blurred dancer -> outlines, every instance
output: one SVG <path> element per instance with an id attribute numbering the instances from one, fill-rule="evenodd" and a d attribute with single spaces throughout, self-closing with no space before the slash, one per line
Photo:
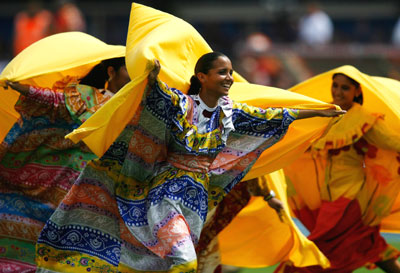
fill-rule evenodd
<path id="1" fill-rule="evenodd" d="M 370 77 L 349 66 L 345 66 L 320 75 L 292 88 L 296 92 L 304 92 L 312 86 L 322 92 L 329 89 L 325 86 L 330 84 L 332 100 L 348 113 L 334 125 L 325 136 L 318 140 L 305 155 L 285 170 L 289 183 L 293 185 L 289 193 L 291 207 L 298 218 L 310 231 L 309 239 L 313 241 L 331 262 L 331 267 L 325 270 L 317 266 L 301 268 L 292 266 L 289 262 L 283 263 L 275 272 L 351 272 L 360 267 L 375 264 L 386 272 L 400 272 L 400 264 L 396 259 L 400 255 L 400 251 L 387 244 L 379 232 L 381 223 L 389 215 L 400 190 L 400 135 L 398 130 L 393 130 L 399 123 L 399 117 L 393 107 L 400 98 L 397 93 L 400 83 L 390 79 Z M 331 77 L 330 83 L 327 77 Z"/>
<path id="2" fill-rule="evenodd" d="M 0 272 L 35 272 L 35 243 L 44 224 L 67 192 L 88 161 L 96 157 L 83 143 L 75 144 L 64 137 L 88 118 L 113 96 L 129 79 L 126 69 L 124 56 L 104 60 L 92 68 L 85 76 L 67 76 L 54 83 L 52 88 L 42 87 L 6 81 L 6 85 L 21 94 L 15 106 L 16 111 L 20 114 L 20 119 L 10 130 L 0 146 L 0 215 Z M 105 54 L 112 55 L 119 55 L 125 47 L 108 46 L 99 41 L 92 46 L 105 47 Z M 90 35 L 83 36 L 77 34 L 70 38 L 76 42 L 76 38 L 81 38 L 82 48 L 89 42 L 83 39 Z M 60 39 L 59 47 L 65 46 L 66 39 Z M 58 34 L 53 36 L 63 38 L 63 34 Z M 29 59 L 32 54 L 27 54 L 25 59 Z M 27 49 L 30 53 L 35 54 L 34 50 Z M 70 65 L 73 58 L 69 58 L 68 65 Z M 95 51 L 101 55 L 101 50 Z M 25 61 L 30 64 L 30 59 Z"/>

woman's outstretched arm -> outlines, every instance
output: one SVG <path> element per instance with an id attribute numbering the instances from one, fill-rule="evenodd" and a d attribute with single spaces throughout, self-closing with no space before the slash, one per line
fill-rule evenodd
<path id="1" fill-rule="evenodd" d="M 301 109 L 297 110 L 299 111 L 297 119 L 302 119 L 316 117 L 336 117 L 345 114 L 346 112 L 345 110 L 331 109 L 318 110 L 312 109 Z"/>
<path id="2" fill-rule="evenodd" d="M 24 84 L 17 82 L 6 81 L 6 88 L 9 87 L 17 91 L 24 96 L 28 97 L 33 100 L 39 103 L 48 105 L 52 105 L 56 107 L 60 106 L 60 105 L 64 104 L 64 100 L 65 98 L 63 92 L 57 92 L 49 88 L 36 87 Z"/>
<path id="3" fill-rule="evenodd" d="M 11 87 L 13 89 L 17 91 L 21 94 L 25 96 L 27 96 L 29 93 L 30 86 L 29 85 L 21 84 L 18 82 L 14 82 L 6 80 L 8 81 L 5 82 L 7 87 Z"/>

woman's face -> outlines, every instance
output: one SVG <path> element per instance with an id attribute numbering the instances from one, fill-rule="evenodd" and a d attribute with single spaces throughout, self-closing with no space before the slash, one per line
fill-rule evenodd
<path id="1" fill-rule="evenodd" d="M 198 73 L 198 77 L 202 85 L 201 89 L 204 93 L 218 97 L 227 96 L 230 88 L 233 83 L 233 76 L 232 78 L 233 71 L 231 62 L 228 57 L 223 56 L 219 56 L 213 63 L 213 68 L 209 70 L 207 74 L 202 73 Z"/>
<path id="2" fill-rule="evenodd" d="M 130 81 L 130 78 L 126 68 L 126 66 L 121 66 L 116 72 L 114 68 L 115 67 L 109 66 L 107 69 L 108 74 L 110 78 L 108 88 L 108 90 L 114 93 L 118 92 L 122 87 Z"/>
<path id="3" fill-rule="evenodd" d="M 130 81 L 130 78 L 126 68 L 126 66 L 121 66 L 118 70 L 113 80 L 115 80 L 115 85 L 118 91 L 120 89 L 126 84 Z"/>
<path id="4" fill-rule="evenodd" d="M 333 103 L 340 106 L 343 110 L 348 110 L 352 107 L 354 100 L 355 97 L 359 96 L 361 92 L 360 88 L 358 88 L 345 76 L 339 74 L 334 77 L 332 81 L 331 92 L 333 100 Z"/>

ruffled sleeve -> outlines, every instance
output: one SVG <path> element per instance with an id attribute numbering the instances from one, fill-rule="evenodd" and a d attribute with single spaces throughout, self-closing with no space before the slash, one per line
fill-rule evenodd
<path id="1" fill-rule="evenodd" d="M 356 142 L 360 139 L 375 125 L 378 120 L 383 118 L 383 115 L 369 112 L 360 105 L 355 102 L 352 107 L 344 116 L 340 118 L 336 118 L 337 122 L 332 126 L 328 133 L 313 144 L 313 148 L 320 150 L 338 149 L 352 144 Z"/>
<path id="2" fill-rule="evenodd" d="M 400 153 L 400 136 L 399 132 L 394 131 L 386 125 L 384 119 L 378 119 L 371 129 L 367 131 L 363 137 L 364 137 L 366 141 L 378 147 L 378 148 L 395 151 Z"/>
<path id="3" fill-rule="evenodd" d="M 172 134 L 176 142 L 183 146 L 187 151 L 194 154 L 203 153 L 213 153 L 221 150 L 224 146 L 224 137 L 228 129 L 216 128 L 208 132 L 202 133 L 199 132 L 197 126 L 192 123 L 193 99 L 174 88 L 170 88 L 164 83 L 157 79 L 157 82 L 150 91 L 146 98 L 145 104 L 145 108 L 153 116 L 165 124 Z M 228 121 L 224 120 L 225 116 L 224 111 L 221 111 L 221 115 L 219 118 L 223 120 L 223 123 L 228 123 Z M 228 110 L 226 106 L 224 105 L 223 109 Z"/>

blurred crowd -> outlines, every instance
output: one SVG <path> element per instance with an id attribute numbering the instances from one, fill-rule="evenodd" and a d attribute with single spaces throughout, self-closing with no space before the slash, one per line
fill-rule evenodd
<path id="1" fill-rule="evenodd" d="M 41 39 L 52 34 L 69 31 L 86 31 L 86 23 L 83 14 L 73 1 L 65 0 L 57 0 L 54 12 L 45 8 L 44 7 L 42 2 L 38 0 L 30 0 L 27 4 L 26 9 L 16 14 L 14 21 L 13 51 L 14 56 L 21 52 L 24 48 Z"/>
<path id="2" fill-rule="evenodd" d="M 264 22 L 244 23 L 227 20 L 218 22 L 191 22 L 205 38 L 214 50 L 227 53 L 234 61 L 236 70 L 251 82 L 266 85 L 287 88 L 304 79 L 329 67 L 324 67 L 317 71 L 306 65 L 308 61 L 302 52 L 306 55 L 331 52 L 331 54 L 337 53 L 337 58 L 346 58 L 344 51 L 339 52 L 335 45 L 352 44 L 362 45 L 377 44 L 400 48 L 400 16 L 397 22 L 389 21 L 377 23 L 361 19 L 356 19 L 351 23 L 352 31 L 346 30 L 350 24 L 345 25 L 341 22 L 335 22 L 324 9 L 322 3 L 313 0 L 300 3 L 303 13 L 289 14 L 287 7 L 276 11 L 274 18 Z M 17 13 L 14 17 L 14 21 L 12 51 L 14 56 L 26 47 L 36 41 L 51 34 L 67 31 L 81 31 L 98 36 L 93 29 L 88 28 L 85 18 L 85 10 L 81 10 L 75 1 L 67 0 L 59 0 L 48 2 L 43 2 L 39 0 L 29 0 L 25 9 Z M 391 59 L 381 71 L 370 71 L 366 68 L 367 72 L 400 79 L 400 74 L 396 71 L 400 64 L 400 59 L 397 54 L 385 53 L 384 60 L 388 54 Z M 115 36 L 126 36 L 126 26 L 114 27 L 121 22 L 114 23 L 106 23 L 98 28 L 114 28 L 108 32 Z M 157 1 L 137 1 L 174 14 L 175 5 L 158 4 Z M 115 43 L 106 39 L 104 42 Z M 285 45 L 288 50 L 282 50 Z M 291 1 L 284 1 L 285 5 Z M 112 19 L 106 22 L 116 21 Z M 130 16 L 127 11 L 126 17 Z M 96 25 L 96 21 L 91 24 Z M 354 45 L 350 50 L 354 50 Z"/>

